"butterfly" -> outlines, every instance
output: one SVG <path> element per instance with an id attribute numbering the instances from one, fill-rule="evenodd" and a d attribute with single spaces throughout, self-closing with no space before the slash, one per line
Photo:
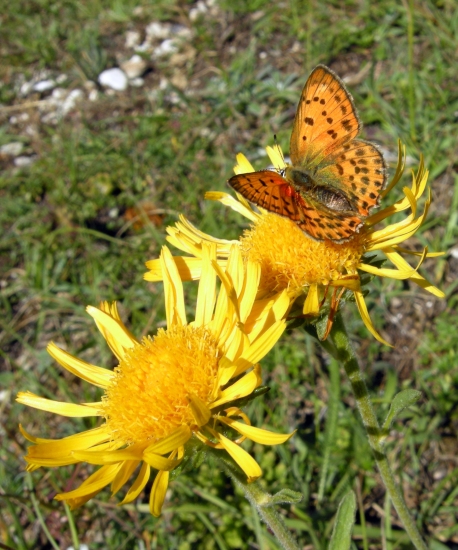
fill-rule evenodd
<path id="1" fill-rule="evenodd" d="M 291 165 L 279 171 L 265 170 L 233 176 L 228 182 L 236 191 L 250 201 L 267 210 L 291 219 L 311 238 L 318 241 L 329 240 L 339 243 L 349 240 L 359 231 L 371 209 L 378 204 L 380 194 L 386 184 L 386 166 L 382 155 L 376 145 L 361 139 L 356 139 L 361 129 L 361 122 L 356 111 L 353 100 L 341 79 L 331 69 L 319 64 L 311 73 L 303 89 L 295 117 L 290 142 Z"/>

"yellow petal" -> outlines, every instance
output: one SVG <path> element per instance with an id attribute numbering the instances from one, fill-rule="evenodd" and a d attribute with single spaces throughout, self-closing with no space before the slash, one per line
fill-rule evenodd
<path id="1" fill-rule="evenodd" d="M 202 271 L 202 262 L 201 258 L 174 256 L 174 260 L 180 277 L 182 281 L 200 280 Z M 161 259 L 146 261 L 146 267 L 151 270 L 144 274 L 144 279 L 151 282 L 157 282 L 163 280 Z"/>
<path id="2" fill-rule="evenodd" d="M 238 244 L 238 240 L 229 240 L 217 238 L 213 236 L 203 232 L 197 228 L 186 218 L 181 213 L 179 217 L 179 222 L 176 223 L 176 228 L 181 234 L 186 236 L 193 242 L 200 245 L 203 243 L 213 243 L 217 245 L 218 256 L 221 254 L 227 255 L 232 244 Z M 167 228 L 167 231 L 170 235 L 170 228 Z"/>
<path id="3" fill-rule="evenodd" d="M 240 317 L 243 324 L 245 322 L 251 311 L 257 295 L 259 283 L 261 275 L 261 265 L 256 262 L 248 261 L 246 265 L 246 269 L 242 288 L 239 294 L 240 306 Z M 243 266 L 242 268 L 242 274 L 243 272 Z"/>
<path id="4" fill-rule="evenodd" d="M 52 400 L 38 396 L 28 391 L 24 392 L 19 392 L 16 399 L 17 402 L 34 408 L 68 417 L 80 417 L 101 416 L 99 408 L 102 403 L 74 404 L 61 402 Z"/>
<path id="5" fill-rule="evenodd" d="M 255 460 L 244 450 L 238 445 L 221 434 L 212 431 L 213 435 L 219 440 L 223 447 L 241 468 L 247 476 L 247 481 L 252 482 L 259 478 L 262 474 L 262 470 Z"/>
<path id="6" fill-rule="evenodd" d="M 185 444 L 189 440 L 192 435 L 190 428 L 186 425 L 182 425 L 166 437 L 157 442 L 150 444 L 144 452 L 152 452 L 158 454 L 166 454 L 172 451 Z"/>
<path id="7" fill-rule="evenodd" d="M 145 445 L 132 445 L 125 449 L 117 450 L 99 451 L 99 446 L 92 450 L 74 451 L 71 454 L 80 460 L 88 463 L 97 465 L 112 464 L 128 461 L 138 461 L 142 459 L 144 448 L 145 450 Z"/>
<path id="8" fill-rule="evenodd" d="M 258 363 L 273 347 L 276 344 L 286 328 L 286 320 L 282 320 L 275 323 L 270 327 L 253 342 L 249 348 L 245 349 L 240 359 L 241 360 L 245 360 L 247 363 L 254 364 Z M 237 364 L 242 364 L 237 361 Z"/>
<path id="9" fill-rule="evenodd" d="M 401 178 L 405 168 L 406 154 L 406 147 L 402 144 L 401 140 L 398 140 L 398 160 L 396 170 L 394 175 L 391 181 L 386 188 L 382 191 L 381 196 L 384 197 L 391 191 Z"/>
<path id="10" fill-rule="evenodd" d="M 409 265 L 409 269 L 405 271 L 398 270 L 385 268 L 378 268 L 374 266 L 362 263 L 358 264 L 358 269 L 372 274 L 377 276 L 391 278 L 391 279 L 400 280 L 410 279 L 417 271 L 410 266 Z"/>
<path id="11" fill-rule="evenodd" d="M 66 501 L 76 499 L 90 495 L 91 497 L 113 481 L 121 467 L 120 463 L 115 465 L 103 466 L 88 478 L 75 490 L 64 493 L 57 494 L 54 498 L 59 501 L 65 500 Z M 85 502 L 78 502 L 76 506 L 79 506 Z M 75 507 L 75 502 L 71 504 L 72 509 Z"/>
<path id="12" fill-rule="evenodd" d="M 241 174 L 254 172 L 254 168 L 243 153 L 238 153 L 236 156 L 237 164 L 238 165 L 234 166 L 234 170 L 235 174 Z"/>
<path id="13" fill-rule="evenodd" d="M 281 147 L 277 144 L 275 144 L 274 147 L 268 146 L 266 147 L 266 151 L 272 164 L 278 172 L 283 169 L 286 168 L 286 165 Z"/>
<path id="14" fill-rule="evenodd" d="M 440 298 L 444 298 L 445 296 L 444 292 L 443 292 L 433 285 L 425 278 L 418 273 L 415 273 L 410 279 L 411 281 L 427 291 Z M 399 255 L 394 249 L 390 248 L 391 249 L 384 250 L 384 252 L 390 261 L 400 269 L 405 269 L 410 266 L 403 257 Z"/>
<path id="15" fill-rule="evenodd" d="M 147 463 L 143 462 L 139 473 L 135 481 L 132 486 L 128 491 L 122 502 L 119 503 L 119 506 L 129 503 L 135 500 L 144 488 L 149 480 L 151 468 Z"/>
<path id="16" fill-rule="evenodd" d="M 227 388 L 221 391 L 219 399 L 211 404 L 210 408 L 215 408 L 221 405 L 249 395 L 260 385 L 262 380 L 261 378 L 259 365 L 255 365 L 252 371 L 251 371 Z"/>
<path id="17" fill-rule="evenodd" d="M 67 456 L 73 451 L 87 449 L 110 440 L 110 435 L 106 429 L 106 424 L 101 427 L 89 430 L 60 439 L 53 440 L 51 439 L 40 439 L 36 438 L 37 444 L 28 448 L 28 453 L 30 457 L 37 458 L 41 457 L 43 458 Z M 22 428 L 22 433 L 25 433 Z M 30 436 L 27 437 L 30 441 Z"/>
<path id="18" fill-rule="evenodd" d="M 105 389 L 110 383 L 114 375 L 112 371 L 90 364 L 73 356 L 60 348 L 52 342 L 48 344 L 47 349 L 48 353 L 61 365 L 68 371 L 82 379 L 94 385 Z"/>
<path id="19" fill-rule="evenodd" d="M 224 417 L 219 417 L 220 421 L 230 426 L 246 437 L 255 442 L 266 445 L 276 445 L 284 443 L 296 433 L 296 430 L 290 434 L 279 434 L 255 427 Z"/>
<path id="20" fill-rule="evenodd" d="M 212 262 L 216 260 L 216 247 L 214 244 L 208 245 L 202 247 L 203 256 L 201 261 L 202 263 L 202 273 L 198 289 L 198 294 L 196 307 L 195 324 L 197 326 L 206 326 L 211 322 L 216 301 L 216 273 L 212 266 Z"/>
<path id="21" fill-rule="evenodd" d="M 201 427 L 208 423 L 211 417 L 211 411 L 205 403 L 197 396 L 189 392 L 188 398 L 190 405 L 190 407 L 197 425 L 197 426 Z"/>
<path id="22" fill-rule="evenodd" d="M 181 462 L 181 460 L 174 460 L 166 458 L 152 452 L 146 451 L 143 455 L 143 460 L 147 463 L 153 468 L 157 470 L 166 471 L 170 471 L 176 468 Z"/>
<path id="23" fill-rule="evenodd" d="M 140 463 L 140 460 L 128 460 L 123 463 L 120 470 L 116 475 L 111 485 L 111 492 L 114 496 L 125 484 L 129 480 L 133 473 Z"/>
<path id="24" fill-rule="evenodd" d="M 238 195 L 239 199 L 237 200 L 229 194 L 220 192 L 207 192 L 204 197 L 208 200 L 213 200 L 218 201 L 225 205 L 229 207 L 251 221 L 255 222 L 259 218 L 259 214 L 253 211 L 249 204 L 243 197 Z"/>
<path id="25" fill-rule="evenodd" d="M 124 325 L 106 313 L 92 306 L 88 306 L 86 310 L 94 319 L 100 331 L 106 340 L 108 344 L 119 360 L 124 356 L 125 350 L 133 347 L 139 342 L 131 336 Z"/>
<path id="26" fill-rule="evenodd" d="M 178 270 L 171 254 L 168 248 L 164 246 L 161 253 L 161 259 L 163 275 L 166 313 L 167 323 L 168 328 L 175 326 L 184 326 L 186 323 L 186 317 L 184 299 L 183 287 Z"/>
<path id="27" fill-rule="evenodd" d="M 169 472 L 165 471 L 159 471 L 155 479 L 151 490 L 149 504 L 150 513 L 155 517 L 159 517 L 161 513 L 162 508 L 165 498 L 168 486 L 169 478 Z"/>
<path id="28" fill-rule="evenodd" d="M 320 307 L 320 303 L 318 285 L 314 283 L 310 285 L 305 302 L 303 308 L 303 315 L 311 315 L 315 316 L 318 315 Z"/>
<path id="29" fill-rule="evenodd" d="M 364 299 L 363 293 L 357 290 L 354 294 L 357 306 L 362 319 L 366 327 L 373 336 L 380 342 L 390 347 L 394 347 L 381 337 L 375 329 L 370 318 Z"/>

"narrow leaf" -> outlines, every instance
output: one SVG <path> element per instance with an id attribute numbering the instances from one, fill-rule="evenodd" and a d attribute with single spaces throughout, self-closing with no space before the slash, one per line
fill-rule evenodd
<path id="1" fill-rule="evenodd" d="M 327 550 L 349 550 L 351 543 L 351 537 L 355 520 L 356 502 L 356 498 L 354 492 L 350 490 L 341 501 L 339 505 L 331 539 Z"/>

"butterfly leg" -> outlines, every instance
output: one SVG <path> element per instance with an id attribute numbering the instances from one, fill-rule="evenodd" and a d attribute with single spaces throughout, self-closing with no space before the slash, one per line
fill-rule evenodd
<path id="1" fill-rule="evenodd" d="M 343 287 L 339 289 L 336 287 L 333 292 L 331 300 L 330 309 L 325 333 L 321 339 L 324 340 L 328 337 L 332 327 L 335 315 L 337 313 L 340 300 L 346 288 Z"/>

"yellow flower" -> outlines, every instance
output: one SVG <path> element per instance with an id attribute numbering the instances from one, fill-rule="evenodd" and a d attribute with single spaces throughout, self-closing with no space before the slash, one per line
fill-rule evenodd
<path id="1" fill-rule="evenodd" d="M 408 279 L 438 297 L 444 297 L 443 293 L 418 273 L 418 269 L 426 257 L 438 256 L 442 253 L 428 253 L 426 247 L 421 253 L 408 250 L 398 245 L 416 233 L 426 218 L 431 199 L 429 187 L 423 212 L 418 213 L 418 202 L 427 187 L 428 172 L 421 159 L 417 173 L 412 175 L 412 186 L 403 188 L 404 197 L 395 203 L 369 216 L 358 234 L 348 242 L 336 243 L 329 241 L 317 242 L 309 238 L 290 220 L 259 208 L 259 212 L 254 210 L 246 199 L 237 194 L 237 200 L 228 194 L 219 192 L 208 192 L 206 198 L 219 201 L 243 215 L 251 221 L 251 228 L 245 231 L 239 241 L 228 241 L 214 238 L 198 230 L 182 216 L 174 227 L 169 227 L 167 240 L 176 247 L 190 255 L 190 257 L 175 257 L 175 261 L 183 280 L 200 278 L 202 249 L 203 243 L 210 242 L 216 244 L 219 264 L 225 266 L 229 251 L 235 243 L 242 251 L 245 261 L 253 261 L 261 265 L 261 278 L 258 299 L 286 289 L 292 301 L 301 295 L 306 295 L 302 310 L 303 315 L 317 315 L 329 289 L 332 289 L 331 313 L 327 332 L 332 325 L 332 315 L 345 288 L 352 292 L 362 319 L 368 329 L 378 341 L 389 345 L 377 332 L 370 318 L 361 286 L 361 272 L 394 279 Z M 382 194 L 384 198 L 399 181 L 404 170 L 405 149 L 399 143 L 399 159 L 394 177 Z M 390 268 L 378 267 L 369 263 L 368 254 L 381 251 L 394 267 Z M 275 168 L 279 170 L 285 167 L 280 147 L 267 147 L 267 152 Z M 392 215 L 410 208 L 410 214 L 400 221 L 379 229 L 375 227 L 378 223 Z M 156 281 L 161 279 L 158 261 L 153 259 L 146 264 L 150 271 L 144 275 L 147 280 Z M 244 155 L 238 154 L 235 174 L 253 172 L 253 168 Z M 420 257 L 414 268 L 402 257 L 403 253 Z"/>
<path id="2" fill-rule="evenodd" d="M 201 275 L 194 321 L 187 323 L 182 281 L 169 250 L 165 246 L 160 257 L 161 272 L 164 283 L 167 329 L 159 329 L 155 336 L 137 340 L 122 323 L 115 304 L 102 303 L 100 308 L 90 307 L 86 308 L 119 361 L 113 372 L 85 362 L 60 349 L 52 342 L 47 350 L 64 368 L 84 380 L 102 388 L 104 392 L 102 400 L 94 403 L 72 404 L 45 399 L 29 392 L 19 392 L 17 401 L 28 406 L 69 417 L 101 416 L 106 421 L 99 427 L 57 440 L 34 437 L 21 428 L 21 432 L 32 443 L 25 458 L 31 471 L 43 466 L 54 467 L 83 462 L 102 466 L 73 491 L 56 495 L 55 499 L 68 501 L 72 508 L 82 505 L 109 484 L 113 495 L 122 488 L 139 467 L 138 473 L 121 504 L 133 501 L 145 487 L 152 469 L 158 471 L 150 495 L 150 511 L 155 516 L 160 514 L 169 481 L 169 472 L 179 465 L 185 456 L 185 445 L 192 438 L 197 438 L 206 445 L 227 451 L 245 473 L 249 482 L 257 479 L 262 473 L 258 464 L 239 444 L 246 438 L 264 444 L 276 445 L 285 442 L 291 435 L 276 434 L 251 426 L 248 418 L 236 405 L 236 400 L 249 396 L 261 383 L 260 367 L 257 363 L 275 344 L 285 328 L 284 315 L 290 303 L 285 291 L 263 301 L 255 301 L 259 286 L 260 268 L 256 263 L 243 261 L 239 247 L 231 247 L 224 270 L 216 262 L 216 246 L 203 244 L 201 248 Z M 222 282 L 217 292 L 217 273 Z M 238 434 L 234 441 L 229 434 Z"/>

